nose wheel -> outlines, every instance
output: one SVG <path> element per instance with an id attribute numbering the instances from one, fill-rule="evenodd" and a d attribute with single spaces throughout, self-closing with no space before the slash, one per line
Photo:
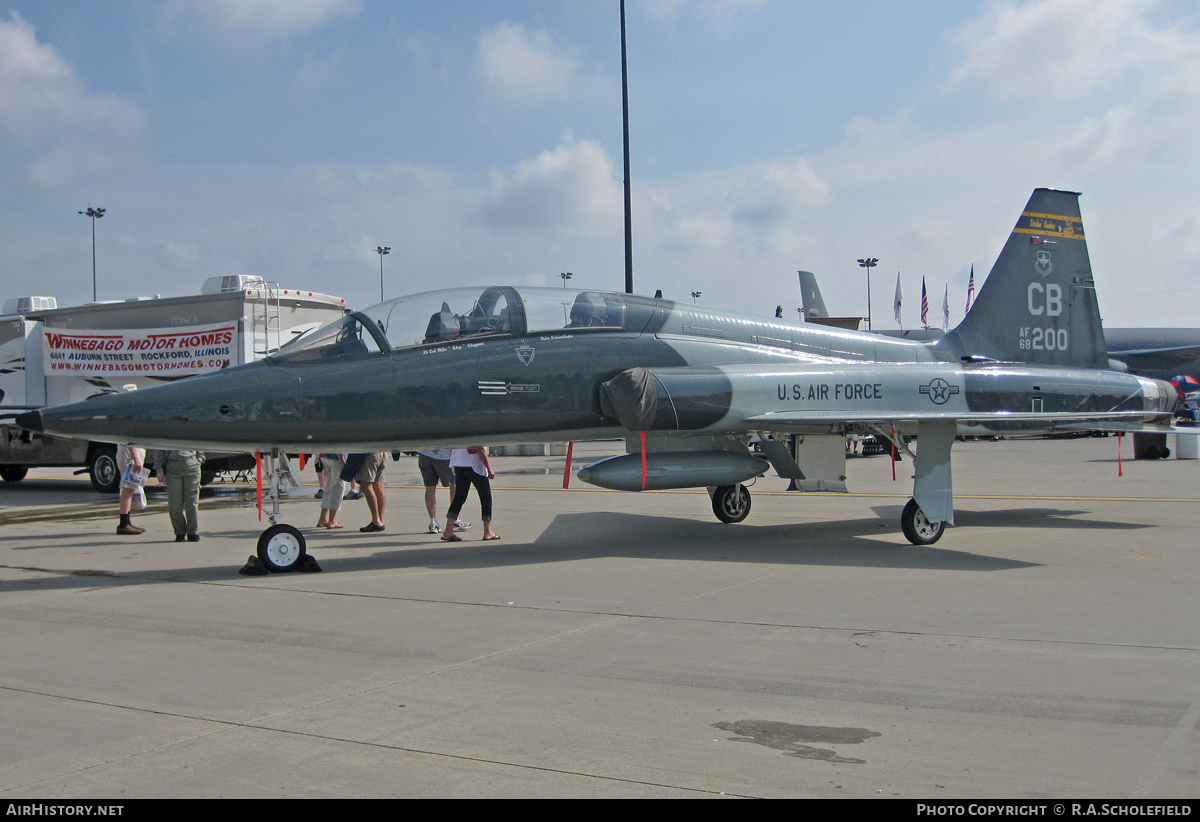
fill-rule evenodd
<path id="1" fill-rule="evenodd" d="M 262 533 L 258 541 L 257 556 L 266 568 L 273 572 L 284 572 L 293 570 L 297 563 L 306 555 L 306 542 L 302 533 L 295 527 L 282 523 L 271 526 Z"/>
<path id="2" fill-rule="evenodd" d="M 911 499 L 903 510 L 901 518 L 902 531 L 910 543 L 921 546 L 933 544 L 941 538 L 945 528 L 945 522 L 931 522 L 926 516 L 914 499 Z"/>
<path id="3" fill-rule="evenodd" d="M 712 506 L 715 516 L 721 521 L 729 524 L 738 523 L 746 519 L 751 509 L 751 495 L 745 485 L 739 484 L 717 487 L 712 494 Z"/>

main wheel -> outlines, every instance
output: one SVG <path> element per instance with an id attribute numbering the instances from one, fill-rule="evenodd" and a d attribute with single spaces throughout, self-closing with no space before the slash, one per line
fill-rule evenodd
<path id="1" fill-rule="evenodd" d="M 116 460 L 116 447 L 109 446 L 95 449 L 92 454 L 88 466 L 88 471 L 92 485 L 98 491 L 105 493 L 114 493 L 119 490 L 120 482 L 120 476 Z"/>
<path id="2" fill-rule="evenodd" d="M 263 565 L 273 572 L 291 571 L 306 553 L 306 541 L 301 532 L 295 527 L 285 524 L 276 524 L 265 530 L 260 536 L 257 547 L 257 555 Z"/>
<path id="3" fill-rule="evenodd" d="M 0 476 L 5 482 L 14 483 L 18 482 L 24 479 L 27 474 L 28 467 L 20 465 L 6 465 L 0 467 Z"/>
<path id="4" fill-rule="evenodd" d="M 751 496 L 747 488 L 743 484 L 717 487 L 712 496 L 712 507 L 715 515 L 722 522 L 731 524 L 743 521 L 749 514 L 751 507 Z"/>
<path id="5" fill-rule="evenodd" d="M 930 522 L 914 499 L 910 499 L 903 511 L 901 519 L 902 531 L 909 542 L 915 545 L 929 545 L 938 541 L 944 532 L 945 522 Z"/>

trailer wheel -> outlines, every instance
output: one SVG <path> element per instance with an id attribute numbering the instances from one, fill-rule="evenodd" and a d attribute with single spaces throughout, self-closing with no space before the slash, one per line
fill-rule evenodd
<path id="1" fill-rule="evenodd" d="M 116 446 L 102 446 L 94 449 L 89 459 L 88 471 L 92 485 L 98 491 L 105 493 L 114 493 L 119 490 L 120 478 L 116 460 Z"/>
<path id="2" fill-rule="evenodd" d="M 14 483 L 18 482 L 24 479 L 29 469 L 25 466 L 19 465 L 7 465 L 5 466 L 0 466 L 0 476 L 5 482 Z"/>

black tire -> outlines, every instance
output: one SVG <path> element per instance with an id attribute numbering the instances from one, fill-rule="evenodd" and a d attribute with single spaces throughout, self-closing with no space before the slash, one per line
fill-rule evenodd
<path id="1" fill-rule="evenodd" d="M 120 479 L 116 458 L 116 446 L 103 446 L 94 449 L 89 459 L 88 471 L 92 485 L 98 491 L 104 493 L 115 493 L 119 491 Z"/>
<path id="2" fill-rule="evenodd" d="M 265 530 L 260 536 L 257 547 L 257 556 L 266 568 L 273 572 L 283 572 L 293 570 L 306 553 L 306 542 L 302 533 L 295 527 L 284 524 L 276 524 Z"/>
<path id="3" fill-rule="evenodd" d="M 1160 459 L 1166 459 L 1170 457 L 1171 453 L 1170 449 L 1164 445 L 1161 449 L 1161 454 Z"/>
<path id="4" fill-rule="evenodd" d="M 1146 458 L 1152 460 L 1160 459 L 1162 455 L 1160 447 L 1155 445 L 1147 447 L 1145 454 Z"/>
<path id="5" fill-rule="evenodd" d="M 28 470 L 27 466 L 15 465 L 8 465 L 4 466 L 0 466 L 0 476 L 5 482 L 14 483 L 19 482 L 26 477 Z"/>
<path id="6" fill-rule="evenodd" d="M 944 532 L 945 522 L 934 523 L 929 521 L 914 499 L 910 499 L 903 511 L 901 519 L 901 524 L 904 535 L 911 544 L 923 546 L 935 543 L 939 540 Z"/>
<path id="7" fill-rule="evenodd" d="M 742 522 L 749 514 L 751 507 L 751 495 L 744 484 L 717 487 L 712 496 L 712 509 L 717 518 L 724 523 L 731 524 Z"/>

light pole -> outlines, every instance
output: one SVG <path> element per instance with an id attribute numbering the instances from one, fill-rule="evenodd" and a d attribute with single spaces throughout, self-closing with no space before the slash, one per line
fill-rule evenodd
<path id="1" fill-rule="evenodd" d="M 384 289 L 383 266 L 383 257 L 391 251 L 390 247 L 382 246 L 377 246 L 376 251 L 380 256 L 380 301 L 384 302 Z"/>
<path id="2" fill-rule="evenodd" d="M 871 257 L 857 259 L 858 264 L 866 269 L 867 277 L 867 286 L 868 308 L 867 316 L 868 326 L 868 331 L 872 329 L 871 320 L 871 305 L 870 282 L 870 269 L 874 267 L 878 264 L 878 259 Z"/>
<path id="3" fill-rule="evenodd" d="M 625 0 L 620 0 L 621 58 L 622 91 L 623 135 L 624 206 L 625 260 L 625 292 L 630 294 L 634 293 L 633 276 L 631 210 L 630 148 L 629 133 L 629 117 L 625 12 Z"/>
<path id="4" fill-rule="evenodd" d="M 693 298 L 693 303 L 696 304 L 697 299 L 703 293 L 700 291 L 692 291 L 690 293 Z"/>
<path id="5" fill-rule="evenodd" d="M 567 281 L 572 278 L 573 274 L 570 272 L 560 272 L 560 277 L 563 281 L 563 286 L 565 290 L 567 285 Z"/>
<path id="6" fill-rule="evenodd" d="M 93 302 L 97 302 L 96 265 L 95 226 L 95 220 L 104 216 L 106 209 L 102 208 L 94 208 L 90 206 L 84 211 L 79 211 L 78 214 L 87 216 L 91 219 L 92 229 L 92 246 L 93 268 Z"/>

